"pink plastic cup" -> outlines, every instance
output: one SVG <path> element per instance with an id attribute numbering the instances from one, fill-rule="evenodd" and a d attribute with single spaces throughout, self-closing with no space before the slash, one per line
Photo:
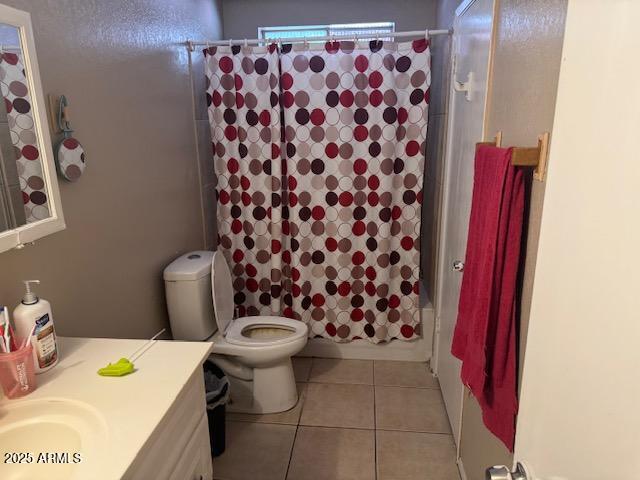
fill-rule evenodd
<path id="1" fill-rule="evenodd" d="M 33 346 L 29 345 L 9 353 L 0 353 L 0 380 L 5 396 L 10 399 L 19 398 L 24 396 L 36 389 L 36 379 L 33 355 Z M 19 345 L 23 344 L 20 340 Z"/>

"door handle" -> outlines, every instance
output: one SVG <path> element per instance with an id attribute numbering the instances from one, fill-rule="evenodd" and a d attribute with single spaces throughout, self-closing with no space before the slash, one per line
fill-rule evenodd
<path id="1" fill-rule="evenodd" d="M 485 480 L 534 480 L 532 476 L 529 473 L 525 465 L 520 462 L 517 462 L 515 471 L 510 471 L 508 467 L 501 465 L 494 466 L 486 469 L 485 476 Z"/>
<path id="2" fill-rule="evenodd" d="M 454 271 L 459 272 L 463 272 L 464 268 L 464 262 L 460 260 L 456 260 L 453 262 L 452 269 Z"/>

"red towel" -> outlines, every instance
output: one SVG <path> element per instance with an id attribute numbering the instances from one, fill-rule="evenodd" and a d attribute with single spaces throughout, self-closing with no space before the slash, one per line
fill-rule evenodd
<path id="1" fill-rule="evenodd" d="M 458 315 L 451 352 L 463 362 L 461 376 L 463 383 L 467 385 L 481 406 L 485 425 L 513 452 L 516 416 L 518 405 L 517 397 L 516 344 L 517 327 L 516 316 L 516 287 L 522 235 L 525 190 L 523 172 L 511 165 L 511 149 L 481 146 L 476 151 L 473 193 L 464 270 L 458 308 Z"/>

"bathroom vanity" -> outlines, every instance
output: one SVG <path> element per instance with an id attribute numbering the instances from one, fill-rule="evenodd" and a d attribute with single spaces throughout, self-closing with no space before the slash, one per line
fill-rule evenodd
<path id="1" fill-rule="evenodd" d="M 65 338 L 58 337 L 61 359 L 54 369 L 37 377 L 38 389 L 21 400 L 0 399 L 0 478 L 99 479 L 176 479 L 211 480 L 212 468 L 203 376 L 201 366 L 211 350 L 211 343 L 196 342 L 159 341 L 153 344 L 134 362 L 136 371 L 124 377 L 103 377 L 96 374 L 99 368 L 131 354 L 145 344 L 144 340 Z"/>

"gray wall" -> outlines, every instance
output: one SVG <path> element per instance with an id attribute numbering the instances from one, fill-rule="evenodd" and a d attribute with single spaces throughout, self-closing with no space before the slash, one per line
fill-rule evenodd
<path id="1" fill-rule="evenodd" d="M 5 4 L 31 12 L 44 93 L 64 93 L 70 102 L 74 131 L 87 153 L 87 171 L 77 184 L 59 183 L 67 229 L 42 239 L 23 250 L 0 253 L 0 303 L 13 306 L 21 299 L 21 279 L 38 277 L 43 283 L 37 291 L 51 302 L 59 334 L 79 336 L 145 337 L 167 324 L 161 273 L 164 266 L 182 252 L 203 247 L 203 225 L 191 96 L 186 49 L 178 44 L 188 38 L 219 38 L 222 32 L 219 3 L 213 0 L 3 0 Z M 197 69 L 202 72 L 200 54 L 196 51 Z"/>
<path id="2" fill-rule="evenodd" d="M 435 27 L 435 12 L 437 0 L 283 0 L 223 0 L 223 29 L 225 38 L 256 38 L 258 26 L 302 25 L 336 23 L 348 23 L 382 21 L 396 21 L 396 30 L 421 30 Z"/>

